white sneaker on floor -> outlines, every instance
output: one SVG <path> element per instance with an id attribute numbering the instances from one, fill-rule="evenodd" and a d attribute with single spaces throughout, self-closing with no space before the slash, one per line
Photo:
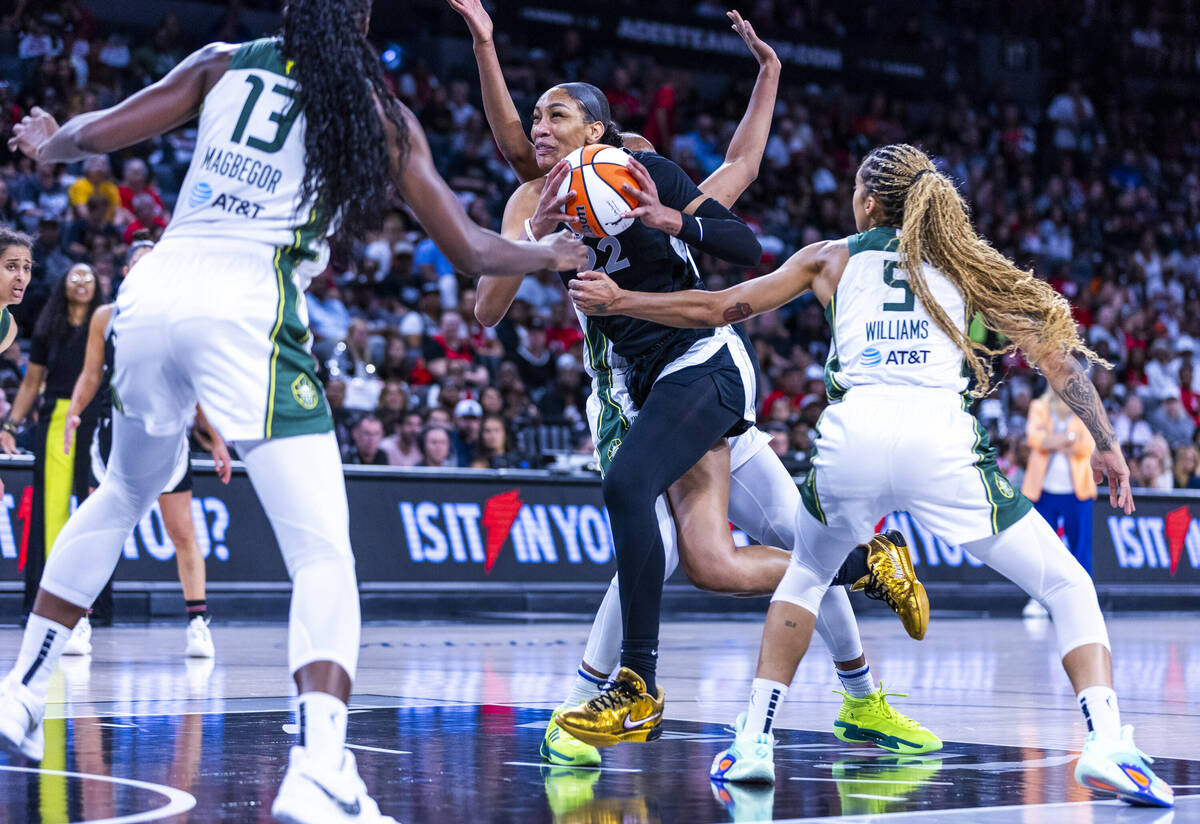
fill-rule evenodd
<path id="1" fill-rule="evenodd" d="M 88 616 L 84 615 L 76 625 L 70 637 L 63 648 L 63 655 L 90 655 L 92 651 L 91 637 L 92 630 Z"/>
<path id="2" fill-rule="evenodd" d="M 44 754 L 44 735 L 42 721 L 45 707 L 18 678 L 11 676 L 0 685 L 0 750 L 17 753 L 32 761 L 40 762 Z"/>
<path id="3" fill-rule="evenodd" d="M 717 782 L 739 782 L 773 784 L 775 780 L 775 772 L 773 758 L 774 735 L 759 733 L 747 733 L 744 729 L 748 713 L 743 712 L 737 718 L 735 724 L 735 740 L 733 746 L 714 757 L 710 771 L 710 779 Z"/>
<path id="4" fill-rule="evenodd" d="M 1031 598 L 1022 610 L 1022 616 L 1025 618 L 1047 618 L 1049 614 L 1045 607 L 1039 601 Z"/>
<path id="5" fill-rule="evenodd" d="M 1124 725 L 1120 739 L 1100 739 L 1094 731 L 1089 733 L 1083 750 L 1075 768 L 1074 775 L 1077 782 L 1092 789 L 1116 794 L 1118 798 L 1132 805 L 1170 807 L 1175 803 L 1173 789 L 1153 772 L 1148 765 L 1154 760 L 1139 751 L 1133 741 L 1133 726 Z"/>
<path id="6" fill-rule="evenodd" d="M 202 616 L 197 615 L 190 620 L 187 629 L 187 635 L 186 656 L 194 658 L 214 658 L 215 650 L 207 619 Z"/>
<path id="7" fill-rule="evenodd" d="M 381 814 L 376 803 L 370 797 L 357 771 L 354 758 L 349 750 L 343 750 L 341 768 L 333 770 L 310 759 L 302 747 L 296 746 L 291 748 L 289 766 L 272 807 L 272 816 L 283 824 L 339 824 L 343 822 L 358 824 L 398 824 L 394 818 Z"/>

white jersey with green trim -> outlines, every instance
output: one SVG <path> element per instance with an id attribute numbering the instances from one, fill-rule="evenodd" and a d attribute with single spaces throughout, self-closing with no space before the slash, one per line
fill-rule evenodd
<path id="1" fill-rule="evenodd" d="M 899 268 L 898 240 L 895 228 L 879 227 L 849 238 L 850 257 L 835 293 L 825 311 L 834 335 L 826 368 L 826 387 L 831 400 L 839 400 L 851 387 L 869 385 L 904 385 L 965 391 L 968 384 L 962 351 L 937 325 L 911 289 L 905 272 Z M 930 293 L 948 315 L 966 329 L 965 302 L 956 287 L 938 270 L 925 263 L 922 273 Z"/>
<path id="2" fill-rule="evenodd" d="M 285 64 L 276 39 L 268 38 L 242 44 L 233 57 L 228 69 L 207 94 L 200 114 L 196 148 L 164 239 L 188 238 L 212 243 L 227 239 L 247 240 L 282 249 L 303 265 L 301 275 L 320 273 L 328 258 L 328 242 L 314 232 L 315 203 L 300 201 L 300 190 L 305 171 L 305 118 L 295 98 L 296 86 Z"/>

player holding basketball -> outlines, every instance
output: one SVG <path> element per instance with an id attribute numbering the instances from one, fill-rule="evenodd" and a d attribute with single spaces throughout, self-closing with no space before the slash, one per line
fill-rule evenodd
<path id="1" fill-rule="evenodd" d="M 1063 662 L 1090 731 L 1075 770 L 1076 781 L 1134 803 L 1172 806 L 1173 794 L 1134 745 L 1131 726 L 1121 727 L 1106 628 L 1090 578 L 1031 504 L 999 473 L 987 435 L 966 408 L 968 381 L 974 375 L 978 393 L 987 392 L 990 377 L 983 350 L 967 336 L 967 320 L 979 312 L 990 328 L 1003 334 L 1039 367 L 1053 388 L 1089 428 L 1098 445 L 1093 464 L 1098 478 L 1109 476 L 1111 502 L 1129 514 L 1134 507 L 1127 466 L 1100 399 L 1076 355 L 1099 361 L 1077 334 L 1068 303 L 1047 284 L 1020 270 L 975 234 L 957 190 L 920 149 L 898 143 L 873 150 L 858 169 L 852 207 L 860 235 L 806 246 L 775 272 L 716 293 L 693 290 L 664 296 L 626 292 L 601 272 L 582 273 L 569 289 L 578 309 L 595 316 L 619 314 L 685 328 L 717 326 L 775 309 L 811 288 L 824 305 L 834 337 L 826 377 L 842 400 L 828 408 L 819 427 L 817 458 L 805 484 L 792 561 L 771 602 L 749 707 L 738 719 L 736 743 L 713 761 L 712 776 L 719 780 L 774 781 L 772 720 L 811 638 L 817 608 L 831 572 L 870 529 L 864 526 L 879 511 L 908 510 L 948 543 L 960 545 L 1044 604 L 1052 617 Z"/>
<path id="2" fill-rule="evenodd" d="M 0 691 L 0 743 L 39 761 L 43 751 L 42 721 L 50 675 L 68 634 L 115 568 L 125 538 L 165 487 L 186 445 L 185 426 L 198 400 L 216 429 L 236 445 L 278 539 L 294 587 L 289 634 L 289 666 L 297 686 L 300 738 L 271 812 L 284 822 L 390 822 L 370 798 L 344 745 L 348 700 L 358 655 L 360 618 L 343 474 L 329 410 L 310 355 L 303 288 L 328 262 L 327 235 L 339 227 L 356 234 L 374 223 L 393 183 L 441 250 L 463 271 L 513 275 L 540 268 L 573 269 L 587 261 L 581 243 L 560 233 L 540 243 L 513 243 L 474 225 L 434 168 L 430 151 L 416 118 L 385 89 L 379 56 L 367 41 L 370 0 L 289 0 L 283 11 L 283 36 L 237 45 L 214 43 L 191 55 L 160 81 L 110 109 L 81 115 L 60 127 L 40 109 L 14 127 L 11 144 L 39 162 L 65 162 L 139 143 L 199 117 L 197 145 L 175 217 L 161 240 L 123 285 L 116 305 L 113 443 L 106 478 L 69 521 L 54 545 L 14 668 Z"/>
<path id="3" fill-rule="evenodd" d="M 732 449 L 715 448 L 670 489 L 671 510 L 663 496 L 656 504 L 659 527 L 667 550 L 664 572 L 668 576 L 680 561 L 692 582 L 709 590 L 748 594 L 771 593 L 786 570 L 787 553 L 768 546 L 735 549 L 727 525 L 729 519 L 766 544 L 791 547 L 795 511 L 800 505 L 797 488 L 760 431 L 754 429 L 731 440 Z M 898 752 L 927 752 L 941 747 L 937 736 L 889 706 L 881 688 L 877 690 L 864 657 L 855 619 L 844 588 L 835 585 L 825 594 L 819 627 L 847 692 L 834 731 L 846 740 L 870 740 Z M 518 174 L 527 180 L 509 202 L 502 231 L 509 237 L 523 237 L 531 209 L 546 210 L 550 227 L 566 200 L 554 200 L 558 185 L 542 176 L 578 139 L 566 142 L 560 154 L 537 155 L 507 92 L 491 39 L 492 22 L 477 0 L 449 0 L 470 25 L 483 88 L 485 110 L 500 148 Z M 731 142 L 725 164 L 698 188 L 728 208 L 755 178 L 769 130 L 780 68 L 774 52 L 735 11 L 728 15 L 761 67 L 746 115 Z M 626 386 L 627 365 L 596 323 L 580 315 L 589 350 L 584 362 L 593 382 L 587 409 L 600 464 L 605 473 L 637 412 Z M 617 577 L 613 581 L 597 614 L 574 685 L 560 712 L 599 696 L 609 675 L 618 668 L 621 626 Z M 880 537 L 870 558 L 872 587 L 886 585 L 897 591 L 886 596 L 915 638 L 923 636 L 928 617 L 928 603 L 916 597 L 915 577 L 894 577 L 892 558 Z M 563 766 L 599 764 L 599 750 L 562 730 L 552 717 L 540 750 L 544 759 Z M 480 280 L 476 311 L 482 323 L 494 324 L 504 316 L 520 285 L 510 280 L 484 277 Z M 852 583 L 867 572 L 860 556 L 839 575 Z M 627 149 L 654 150 L 641 136 L 624 135 Z M 622 237 L 597 243 L 600 249 L 618 247 Z M 586 106 L 580 101 L 575 109 L 584 116 L 580 125 L 588 120 Z M 625 265 L 617 256 L 608 262 Z"/>

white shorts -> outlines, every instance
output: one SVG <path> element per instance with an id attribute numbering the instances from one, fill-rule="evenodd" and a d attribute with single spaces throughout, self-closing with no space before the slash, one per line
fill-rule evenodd
<path id="1" fill-rule="evenodd" d="M 996 534 L 1019 520 L 1033 506 L 999 471 L 987 433 L 966 409 L 962 396 L 949 390 L 891 386 L 861 386 L 852 388 L 841 402 L 828 406 L 818 423 L 813 467 L 800 490 L 807 511 L 820 522 L 839 531 L 855 543 L 866 543 L 881 518 L 894 511 L 906 511 L 940 538 L 955 546 Z"/>
<path id="2" fill-rule="evenodd" d="M 167 240 L 143 257 L 120 288 L 113 325 L 116 341 L 113 382 L 117 410 L 139 421 L 151 436 L 164 436 L 185 430 L 198 401 L 216 430 L 228 441 L 255 440 L 331 431 L 331 415 L 315 371 L 302 284 L 296 270 L 304 264 L 281 250 L 249 242 L 218 240 L 202 248 L 193 239 Z"/>

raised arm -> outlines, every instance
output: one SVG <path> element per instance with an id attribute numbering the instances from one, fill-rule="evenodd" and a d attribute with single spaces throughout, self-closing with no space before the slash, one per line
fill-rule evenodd
<path id="1" fill-rule="evenodd" d="M 776 271 L 715 292 L 698 289 L 667 293 L 636 292 L 622 289 L 605 274 L 597 272 L 582 272 L 568 284 L 570 296 L 578 309 L 586 315 L 622 315 L 676 327 L 693 328 L 710 328 L 743 321 L 756 315 L 773 310 L 789 302 L 814 286 L 818 286 L 818 293 L 833 289 L 819 289 L 818 280 L 835 270 L 840 274 L 841 268 L 836 266 L 839 241 L 823 241 L 804 248 L 793 255 Z M 840 244 L 844 256 L 846 245 Z"/>
<path id="2" fill-rule="evenodd" d="M 781 70 L 781 64 L 773 49 L 758 37 L 749 21 L 743 20 L 737 10 L 732 10 L 727 14 L 733 22 L 732 28 L 743 38 L 759 65 L 759 73 L 746 111 L 730 141 L 723 164 L 699 185 L 700 191 L 730 209 L 758 175 L 761 161 L 770 132 Z"/>
<path id="3" fill-rule="evenodd" d="M 1081 420 L 1095 441 L 1096 450 L 1092 455 L 1092 464 L 1096 482 L 1102 482 L 1108 476 L 1111 505 L 1131 515 L 1135 508 L 1131 487 L 1129 469 L 1102 402 L 1087 372 L 1074 355 L 1066 352 L 1044 355 L 1036 363 L 1054 390 Z M 1032 349 L 1022 348 L 1028 353 Z"/>
<path id="4" fill-rule="evenodd" d="M 38 162 L 73 162 L 91 154 L 107 153 L 136 144 L 179 127 L 197 115 L 208 91 L 228 66 L 238 45 L 213 43 L 193 53 L 158 81 L 110 108 L 78 115 L 59 127 L 51 115 L 36 106 L 14 129 L 9 144 L 10 149 L 19 149 Z"/>
<path id="5" fill-rule="evenodd" d="M 510 166 L 523 182 L 533 180 L 543 175 L 536 161 L 534 150 L 506 85 L 493 41 L 493 22 L 479 0 L 448 0 L 450 6 L 464 18 L 471 32 L 474 52 L 479 73 L 485 116 L 501 152 Z"/>
<path id="6" fill-rule="evenodd" d="M 461 204 L 434 167 L 431 150 L 416 117 L 407 108 L 397 103 L 407 128 L 408 146 L 402 160 L 395 125 L 384 116 L 397 189 L 436 245 L 458 270 L 472 274 L 519 275 L 543 269 L 572 270 L 583 268 L 587 260 L 586 247 L 563 231 L 550 235 L 539 242 L 513 242 L 475 224 L 466 214 Z"/>

